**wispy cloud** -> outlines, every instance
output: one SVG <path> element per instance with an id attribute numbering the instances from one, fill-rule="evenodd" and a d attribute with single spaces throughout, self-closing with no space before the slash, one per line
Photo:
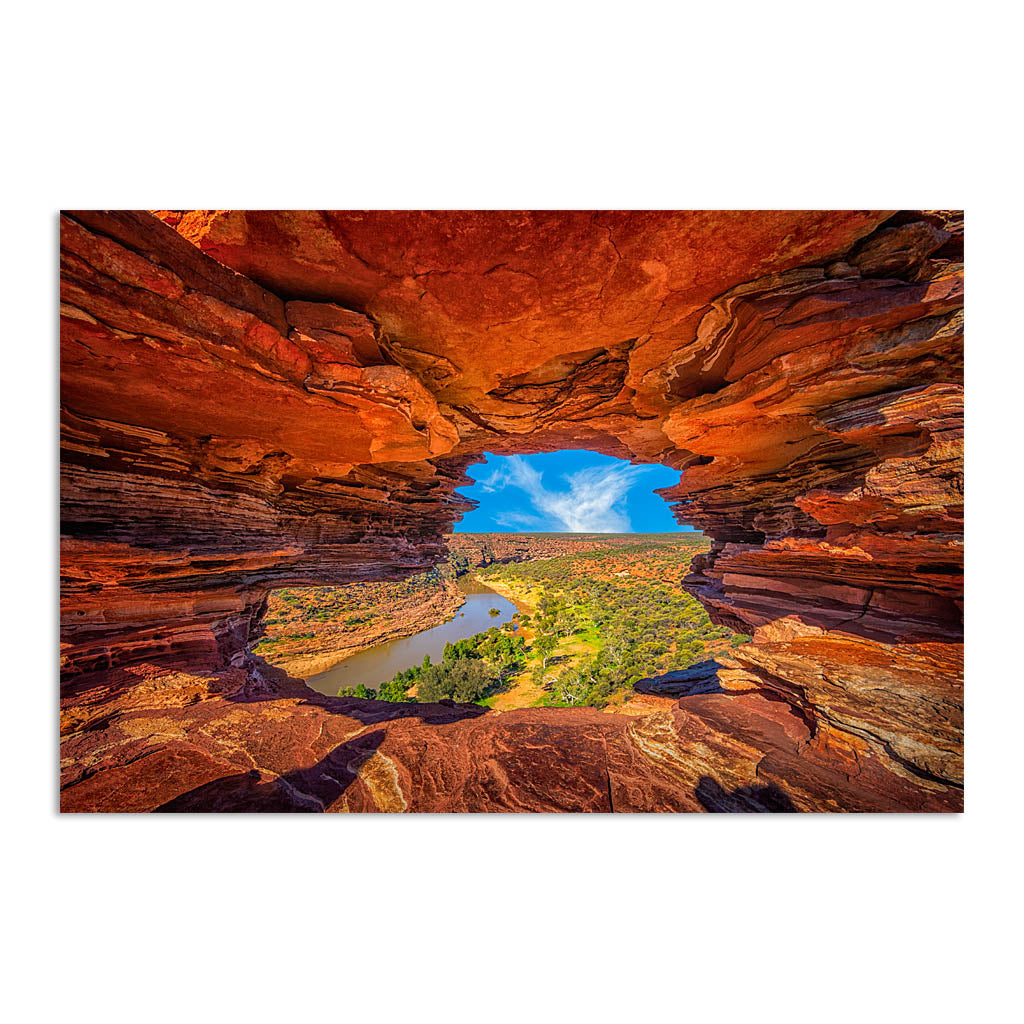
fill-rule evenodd
<path id="1" fill-rule="evenodd" d="M 624 506 L 626 496 L 634 483 L 649 467 L 624 464 L 582 469 L 561 478 L 568 484 L 568 490 L 550 490 L 544 486 L 542 475 L 521 456 L 510 456 L 490 477 L 479 480 L 478 484 L 485 492 L 496 492 L 510 486 L 527 494 L 534 513 L 512 508 L 496 514 L 498 524 L 540 530 L 593 533 L 604 532 L 628 532 L 632 527 Z"/>

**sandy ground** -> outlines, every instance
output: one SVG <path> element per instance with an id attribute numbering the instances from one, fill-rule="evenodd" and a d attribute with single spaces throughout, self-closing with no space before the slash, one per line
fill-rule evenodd
<path id="1" fill-rule="evenodd" d="M 504 583 L 488 579 L 476 581 L 510 600 L 521 614 L 535 614 L 535 605 L 529 600 L 529 595 Z"/>
<path id="2" fill-rule="evenodd" d="M 512 678 L 512 685 L 511 689 L 494 697 L 490 703 L 492 709 L 498 711 L 510 710 L 533 706 L 544 696 L 545 692 L 541 686 L 532 682 L 530 672 L 526 671 Z"/>

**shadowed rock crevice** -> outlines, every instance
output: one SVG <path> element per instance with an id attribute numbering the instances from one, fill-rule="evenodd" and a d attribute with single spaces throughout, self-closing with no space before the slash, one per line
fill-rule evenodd
<path id="1" fill-rule="evenodd" d="M 695 791 L 698 799 L 705 811 L 717 813 L 727 812 L 752 813 L 792 813 L 797 811 L 785 793 L 776 785 L 760 786 L 741 786 L 728 793 L 721 785 L 709 776 L 704 776 L 699 781 Z"/>

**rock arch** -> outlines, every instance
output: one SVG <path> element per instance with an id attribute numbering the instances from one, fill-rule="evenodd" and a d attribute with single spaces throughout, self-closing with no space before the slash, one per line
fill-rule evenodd
<path id="1" fill-rule="evenodd" d="M 699 791 L 741 794 L 726 801 L 803 809 L 957 809 L 962 803 L 962 216 L 954 211 L 621 212 L 77 212 L 61 216 L 61 653 L 64 681 L 64 807 L 293 806 L 300 809 L 547 807 L 554 809 L 699 809 Z M 483 449 L 503 453 L 582 447 L 684 470 L 680 485 L 664 493 L 676 515 L 714 538 L 687 584 L 716 619 L 756 635 L 717 676 L 722 692 L 686 695 L 648 719 L 545 710 L 482 716 L 459 709 L 373 710 L 318 698 L 244 655 L 272 586 L 404 577 L 440 559 L 445 535 L 467 505 L 454 489 Z M 528 732 L 549 755 L 490 779 L 480 766 Z M 246 733 L 278 736 L 273 755 L 255 756 Z M 413 733 L 433 752 L 415 765 L 401 756 Z"/>

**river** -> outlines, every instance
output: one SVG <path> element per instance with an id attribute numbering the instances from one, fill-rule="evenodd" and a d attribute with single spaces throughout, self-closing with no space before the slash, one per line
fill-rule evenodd
<path id="1" fill-rule="evenodd" d="M 440 662 L 446 642 L 455 642 L 511 620 L 516 612 L 515 604 L 477 581 L 463 578 L 459 583 L 466 600 L 451 620 L 407 637 L 390 641 L 358 653 L 340 662 L 330 669 L 306 679 L 306 684 L 319 692 L 333 696 L 342 688 L 361 683 L 374 690 L 398 673 L 421 663 L 428 653 L 434 663 Z M 499 616 L 489 615 L 492 608 L 499 610 Z"/>

